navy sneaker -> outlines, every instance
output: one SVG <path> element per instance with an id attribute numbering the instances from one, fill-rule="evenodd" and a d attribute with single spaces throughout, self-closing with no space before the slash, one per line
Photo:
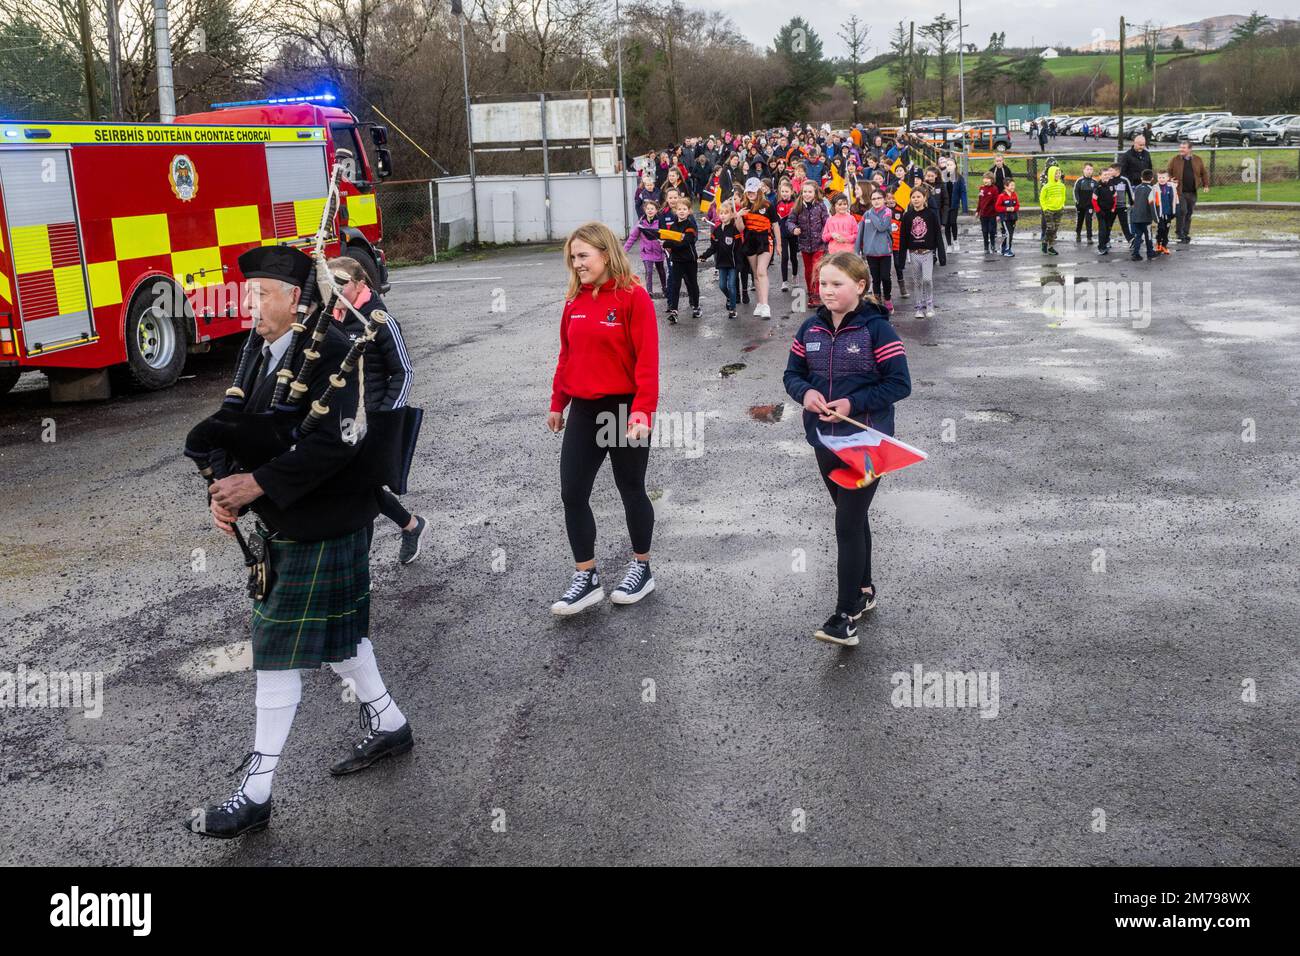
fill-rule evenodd
<path id="1" fill-rule="evenodd" d="M 552 613 L 562 616 L 573 615 L 603 600 L 605 595 L 597 572 L 595 568 L 588 570 L 579 570 L 574 572 L 570 585 L 561 599 L 551 606 Z"/>
<path id="2" fill-rule="evenodd" d="M 875 608 L 877 603 L 874 585 L 866 591 L 861 593 L 859 599 L 850 616 L 855 621 L 861 618 L 864 612 Z"/>
<path id="3" fill-rule="evenodd" d="M 856 646 L 858 642 L 856 623 L 849 613 L 836 611 L 814 634 L 816 640 L 846 646 Z"/>
<path id="4" fill-rule="evenodd" d="M 636 603 L 655 589 L 655 582 L 648 562 L 633 560 L 628 566 L 622 581 L 610 594 L 610 599 L 613 604 L 628 605 Z"/>

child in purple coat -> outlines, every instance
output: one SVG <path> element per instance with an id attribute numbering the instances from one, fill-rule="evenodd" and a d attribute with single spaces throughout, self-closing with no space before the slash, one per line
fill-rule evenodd
<path id="1" fill-rule="evenodd" d="M 657 296 L 653 290 L 653 277 L 657 271 L 661 285 L 666 291 L 665 251 L 659 237 L 660 222 L 658 206 L 654 201 L 648 200 L 643 203 L 644 216 L 633 229 L 625 243 L 625 251 L 630 251 L 635 244 L 640 243 L 640 252 L 644 270 L 646 290 L 652 298 L 662 297 L 662 293 Z"/>

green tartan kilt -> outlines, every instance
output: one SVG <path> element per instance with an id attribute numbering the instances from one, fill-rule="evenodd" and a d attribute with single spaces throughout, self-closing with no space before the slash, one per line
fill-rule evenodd
<path id="1" fill-rule="evenodd" d="M 317 542 L 302 542 L 273 539 L 270 543 L 274 581 L 266 601 L 253 601 L 252 634 L 253 667 L 257 670 L 274 670 L 316 668 L 327 662 L 340 662 L 355 656 L 360 640 L 369 634 L 370 586 L 369 565 L 370 527 L 364 527 L 346 536 Z"/>

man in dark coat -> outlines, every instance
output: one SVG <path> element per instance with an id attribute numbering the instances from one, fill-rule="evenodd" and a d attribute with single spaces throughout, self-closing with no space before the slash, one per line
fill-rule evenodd
<path id="1" fill-rule="evenodd" d="M 408 752 L 413 746 L 412 730 L 380 678 L 369 636 L 369 552 L 372 522 L 378 510 L 372 484 L 355 474 L 364 450 L 352 436 L 360 396 L 355 371 L 329 393 L 326 409 L 306 435 L 300 430 L 314 404 L 322 401 L 352 344 L 342 330 L 326 316 L 326 335 L 305 378 L 307 392 L 291 411 L 274 411 L 277 432 L 294 425 L 293 444 L 267 458 L 265 437 L 253 443 L 227 439 L 229 475 L 210 485 L 210 510 L 214 527 L 231 536 L 240 511 L 250 506 L 258 518 L 255 537 L 269 558 L 269 587 L 254 599 L 251 645 L 257 681 L 257 722 L 254 746 L 239 767 L 244 780 L 226 802 L 191 812 L 184 826 L 201 835 L 228 838 L 267 827 L 272 811 L 271 785 L 301 697 L 301 672 L 330 664 L 359 704 L 371 732 L 329 771 L 337 776 L 366 768 L 380 758 Z M 311 258 L 286 245 L 252 249 L 238 258 L 246 284 L 245 302 L 263 346 L 240 386 L 247 396 L 246 413 L 271 412 L 278 378 L 295 379 L 307 358 L 293 326 L 299 299 L 313 269 Z M 271 420 L 250 415 L 244 425 L 246 436 Z"/>
<path id="2" fill-rule="evenodd" d="M 1142 173 L 1147 170 L 1152 170 L 1152 161 L 1145 136 L 1138 134 L 1134 139 L 1131 148 L 1122 154 L 1119 161 L 1120 169 L 1120 175 L 1126 179 L 1135 186 L 1142 181 Z"/>

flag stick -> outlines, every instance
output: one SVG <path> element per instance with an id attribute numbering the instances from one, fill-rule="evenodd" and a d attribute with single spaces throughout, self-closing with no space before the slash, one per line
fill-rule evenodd
<path id="1" fill-rule="evenodd" d="M 852 424 L 864 430 L 868 430 L 870 426 L 861 423 L 856 420 L 838 413 L 833 409 L 827 408 L 828 413 L 844 422 Z"/>

